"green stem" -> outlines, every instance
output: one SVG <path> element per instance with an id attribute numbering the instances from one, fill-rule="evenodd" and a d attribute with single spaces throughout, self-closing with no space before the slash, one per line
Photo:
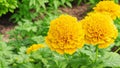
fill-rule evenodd
<path id="1" fill-rule="evenodd" d="M 64 56 L 68 63 L 69 60 L 67 54 L 64 55 Z"/>
<path id="2" fill-rule="evenodd" d="M 114 52 L 117 53 L 120 49 L 120 48 L 119 48 Z"/>
<path id="3" fill-rule="evenodd" d="M 98 57 L 98 45 L 96 45 L 96 52 L 95 63 L 97 61 Z"/>
<path id="4" fill-rule="evenodd" d="M 5 68 L 3 66 L 2 60 L 1 63 L 1 68 Z"/>

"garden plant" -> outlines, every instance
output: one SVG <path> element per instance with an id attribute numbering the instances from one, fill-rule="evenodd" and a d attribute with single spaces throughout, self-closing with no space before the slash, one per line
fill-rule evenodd
<path id="1" fill-rule="evenodd" d="M 16 24 L 15 27 L 11 31 L 7 32 L 9 41 L 3 41 L 4 36 L 2 33 L 0 36 L 0 68 L 120 68 L 120 15 L 120 9 L 119 0 L 0 0 L 0 15 L 1 17 L 8 13 L 12 14 L 10 18 L 9 19 Z M 68 8 L 66 7 L 72 8 L 78 6 L 82 6 L 80 5 L 85 4 L 89 5 L 88 9 L 89 9 L 81 20 L 78 20 L 78 18 L 72 15 L 66 13 L 62 13 L 59 8 L 63 7 L 64 8 Z M 114 48 L 117 47 L 117 49 Z M 111 49 L 116 49 L 114 50 Z"/>

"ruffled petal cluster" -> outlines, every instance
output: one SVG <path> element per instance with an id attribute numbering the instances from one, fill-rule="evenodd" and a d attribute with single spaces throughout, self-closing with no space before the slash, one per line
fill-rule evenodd
<path id="1" fill-rule="evenodd" d="M 33 51 L 35 51 L 39 49 L 44 47 L 44 45 L 40 44 L 34 44 L 28 48 L 26 52 L 28 54 L 32 52 Z"/>
<path id="2" fill-rule="evenodd" d="M 120 5 L 119 5 L 115 3 L 113 2 L 115 1 L 101 1 L 96 5 L 97 6 L 93 8 L 95 12 L 99 12 L 104 13 L 110 15 L 112 19 L 116 19 L 116 17 L 120 17 Z"/>
<path id="3" fill-rule="evenodd" d="M 83 28 L 85 31 L 85 41 L 87 44 L 98 45 L 100 45 L 97 47 L 101 48 L 105 48 L 109 46 L 109 45 L 113 43 L 116 38 L 118 34 L 117 28 L 115 26 L 113 22 L 113 21 L 109 15 L 107 15 L 99 13 L 91 13 L 82 20 L 79 22 L 83 24 Z"/>
<path id="4" fill-rule="evenodd" d="M 82 25 L 78 23 L 77 19 L 78 18 L 67 15 L 62 15 L 57 18 L 51 21 L 50 26 L 47 37 L 46 38 L 46 42 L 48 45 L 52 50 L 57 52 L 61 54 L 67 53 L 68 54 L 73 54 L 76 50 L 77 48 L 81 48 L 83 46 L 84 42 L 84 31 L 82 29 Z"/>

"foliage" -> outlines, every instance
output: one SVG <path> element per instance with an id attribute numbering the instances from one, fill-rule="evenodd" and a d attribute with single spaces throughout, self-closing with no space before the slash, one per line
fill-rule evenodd
<path id="1" fill-rule="evenodd" d="M 120 67 L 119 63 L 120 65 L 120 55 L 117 55 L 119 54 L 113 52 L 109 52 L 110 50 L 110 48 L 104 49 L 99 49 L 98 52 L 98 57 L 96 60 L 96 48 L 93 46 L 85 45 L 82 49 L 78 49 L 74 54 L 70 55 L 67 54 L 61 55 L 55 52 L 51 51 L 48 47 L 42 48 L 41 48 L 38 50 L 34 51 L 29 54 L 26 54 L 26 52 L 27 48 L 22 46 L 22 47 L 19 48 L 19 52 L 18 50 L 15 54 L 15 52 L 13 52 L 14 48 L 15 47 L 9 46 L 4 42 L 2 42 L 4 41 L 0 42 L 0 67 L 3 68 L 24 68 L 22 67 L 27 68 L 90 68 L 88 67 L 93 68 L 109 68 L 107 67 L 117 68 L 117 67 L 119 68 Z"/>
<path id="2" fill-rule="evenodd" d="M 14 8 L 15 10 L 17 6 L 17 1 L 15 0 L 0 0 L 0 15 L 1 17 L 4 13 L 5 14 L 10 11 L 11 12 L 13 13 L 14 12 Z"/>
<path id="3" fill-rule="evenodd" d="M 66 5 L 70 7 L 72 7 L 71 2 L 74 0 L 49 0 L 49 5 L 51 8 L 54 4 L 54 8 L 57 9 L 58 9 L 59 6 L 66 6 Z"/>
<path id="4" fill-rule="evenodd" d="M 115 42 L 117 47 L 118 45 L 120 48 L 120 41 L 119 43 L 120 37 L 120 18 L 116 18 L 118 19 L 114 20 L 114 22 L 117 27 L 119 34 L 118 32 L 118 36 Z"/>
<path id="5" fill-rule="evenodd" d="M 39 43 L 43 43 L 44 42 L 44 38 L 47 34 L 49 27 L 49 21 L 57 16 L 58 15 L 55 16 L 51 15 L 46 17 L 42 20 L 39 20 L 34 22 L 24 19 L 21 21 L 19 21 L 18 26 L 15 27 L 15 29 L 9 32 L 11 41 L 7 43 L 9 44 L 7 45 L 11 45 L 17 47 L 15 48 L 19 48 L 21 46 L 30 46 L 32 44 Z"/>
<path id="6" fill-rule="evenodd" d="M 101 0 L 89 0 L 89 4 L 90 3 L 94 5 L 95 5 Z"/>
<path id="7" fill-rule="evenodd" d="M 38 15 L 40 14 L 37 12 L 40 12 L 44 11 L 45 7 L 44 5 L 46 4 L 43 4 L 49 1 L 45 0 L 42 2 L 41 2 L 37 0 L 18 0 L 18 9 L 17 13 L 15 13 L 12 17 L 13 19 L 14 17 L 16 21 L 20 21 L 22 19 L 29 19 L 30 21 Z M 42 11 L 40 11 L 40 10 L 41 10 Z"/>
<path id="8" fill-rule="evenodd" d="M 15 22 L 21 21 L 22 19 L 26 19 L 32 21 L 37 18 L 41 18 L 40 19 L 43 17 L 46 17 L 46 15 L 53 14 L 54 14 L 59 11 L 57 10 L 59 6 L 63 6 L 68 5 L 66 6 L 72 7 L 71 2 L 72 1 L 74 0 L 41 0 L 43 1 L 39 0 L 18 0 L 18 10 L 11 18 L 11 19 L 15 19 Z"/>
<path id="9" fill-rule="evenodd" d="M 114 23 L 117 27 L 118 31 L 118 36 L 114 44 L 113 44 L 109 47 L 105 49 L 99 49 L 97 44 L 94 46 L 86 44 L 80 49 L 76 49 L 76 51 L 72 54 L 71 55 L 67 54 L 66 53 L 61 55 L 54 51 L 52 51 L 44 41 L 44 40 L 47 35 L 50 23 L 50 21 L 58 16 L 59 14 L 58 12 L 53 15 L 54 13 L 53 9 L 54 11 L 58 10 L 58 7 L 61 6 L 66 6 L 66 5 L 70 7 L 72 6 L 71 3 L 74 0 L 38 0 L 18 0 L 18 9 L 17 14 L 16 14 L 12 17 L 15 18 L 18 24 L 11 32 L 9 32 L 10 37 L 10 41 L 8 42 L 1 41 L 3 36 L 0 35 L 0 68 L 120 68 L 120 56 L 117 52 L 118 50 L 114 52 L 111 52 L 111 48 L 114 46 L 116 46 L 120 47 L 120 41 L 119 43 L 120 37 L 120 20 L 118 17 L 115 21 L 114 19 Z M 71 31 L 67 33 L 71 34 L 75 26 L 72 23 L 73 26 L 69 27 L 64 27 L 69 31 Z M 44 44 L 44 48 L 38 47 L 35 49 L 35 51 L 32 45 L 34 45 L 34 47 L 35 47 L 40 44 Z M 92 4 L 97 4 L 98 0 L 89 0 L 91 3 Z M 73 37 L 78 34 L 77 30 L 77 28 L 75 32 L 73 32 Z M 78 5 L 80 2 L 87 1 L 84 3 L 88 3 L 87 0 L 77 0 L 79 1 Z M 69 24 L 66 24 L 68 22 L 62 23 L 61 27 L 65 26 L 63 24 L 69 25 Z M 27 54 L 27 51 L 28 49 L 33 50 L 34 50 Z M 64 28 L 62 29 L 63 33 L 65 31 Z M 101 20 L 103 18 L 100 18 L 100 22 Z M 51 41 L 53 39 L 50 39 L 50 43 Z M 56 28 L 58 27 L 54 27 L 52 28 Z M 74 40 L 78 42 L 76 39 Z M 97 17 L 100 16 L 99 14 Z M 67 19 L 72 22 L 71 20 Z M 62 41 L 64 38 L 63 36 Z M 65 21 L 67 21 L 66 18 Z M 89 23 L 91 21 L 90 19 Z M 105 18 L 106 19 L 109 17 Z M 95 29 L 91 30 L 92 31 Z M 58 32 L 60 31 L 59 29 Z M 75 33 L 76 31 L 76 35 Z"/>
<path id="10" fill-rule="evenodd" d="M 0 68 L 8 68 L 8 66 L 11 62 L 10 61 L 12 60 L 10 60 L 12 57 L 12 53 L 14 53 L 10 50 L 12 50 L 12 47 L 7 46 L 7 44 L 6 43 L 2 41 L 2 36 L 0 34 Z"/>

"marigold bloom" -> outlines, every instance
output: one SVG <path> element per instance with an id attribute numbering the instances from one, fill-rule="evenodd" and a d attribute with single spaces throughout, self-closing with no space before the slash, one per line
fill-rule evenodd
<path id="1" fill-rule="evenodd" d="M 97 6 L 93 8 L 95 12 L 98 12 L 105 13 L 111 16 L 112 19 L 116 19 L 116 17 L 120 17 L 120 5 L 119 5 L 115 3 L 113 2 L 115 1 L 101 1 L 96 5 Z"/>
<path id="2" fill-rule="evenodd" d="M 46 42 L 51 49 L 52 50 L 57 52 L 61 54 L 67 53 L 68 54 L 73 54 L 76 50 L 77 48 L 81 48 L 83 46 L 84 42 L 84 33 L 82 29 L 82 25 L 80 24 L 78 24 L 77 19 L 74 17 L 67 15 L 61 15 L 61 16 L 51 21 L 49 30 L 48 35 L 46 38 Z"/>
<path id="3" fill-rule="evenodd" d="M 39 49 L 44 47 L 44 45 L 40 44 L 34 44 L 28 48 L 26 52 L 28 55 L 31 51 L 35 51 Z"/>
<path id="4" fill-rule="evenodd" d="M 83 24 L 83 28 L 85 31 L 85 41 L 87 44 L 98 45 L 100 45 L 97 47 L 101 48 L 105 48 L 107 47 L 112 43 L 113 43 L 116 38 L 118 34 L 118 33 L 117 29 L 113 23 L 113 21 L 109 15 L 105 15 L 100 13 L 92 13 L 94 14 L 89 14 L 91 15 L 84 17 L 86 18 L 82 20 L 79 22 Z"/>

